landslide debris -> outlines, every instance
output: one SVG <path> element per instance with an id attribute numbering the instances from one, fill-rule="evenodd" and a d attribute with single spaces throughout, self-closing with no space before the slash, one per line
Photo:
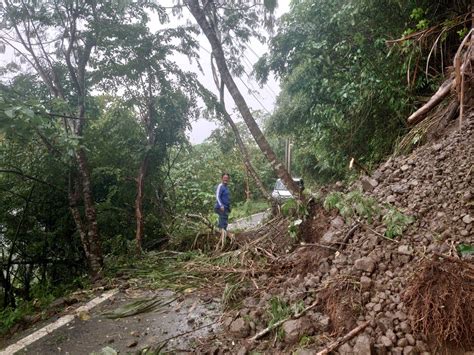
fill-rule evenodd
<path id="1" fill-rule="evenodd" d="M 197 350 L 207 352 L 229 352 L 243 354 L 253 351 L 315 353 L 359 325 L 369 324 L 351 339 L 346 341 L 334 351 L 339 354 L 412 354 L 461 353 L 474 350 L 474 271 L 473 257 L 467 252 L 474 244 L 474 112 L 466 117 L 463 128 L 452 130 L 443 137 L 419 148 L 409 155 L 391 158 L 369 176 L 363 177 L 342 194 L 360 190 L 366 198 L 373 198 L 383 211 L 371 221 L 356 215 L 351 218 L 323 209 L 320 202 L 310 206 L 310 214 L 301 229 L 300 244 L 290 250 L 286 243 L 284 250 L 274 247 L 286 232 L 287 224 L 277 221 L 273 240 L 270 226 L 266 225 L 252 248 L 241 246 L 247 253 L 240 252 L 242 265 L 252 265 L 252 255 L 268 259 L 260 266 L 258 274 L 249 272 L 244 276 L 249 282 L 239 289 L 239 297 L 223 319 L 223 332 L 205 341 Z M 385 216 L 390 211 L 398 211 L 400 216 L 408 216 L 410 222 L 403 226 L 399 235 L 388 233 L 388 229 L 396 226 L 387 225 Z M 282 326 L 257 340 L 251 338 L 278 320 L 283 322 Z M 318 305 L 295 318 L 290 316 L 315 303 Z M 249 245 L 252 239 L 246 236 Z"/>

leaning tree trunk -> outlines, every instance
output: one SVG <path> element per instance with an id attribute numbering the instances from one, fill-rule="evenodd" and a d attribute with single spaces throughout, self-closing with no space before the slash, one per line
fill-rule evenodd
<path id="1" fill-rule="evenodd" d="M 235 136 L 238 146 L 242 155 L 243 160 L 246 170 L 251 176 L 257 185 L 262 194 L 267 200 L 271 200 L 271 196 L 264 186 L 260 178 L 254 168 L 251 162 L 249 153 L 242 139 L 238 128 L 227 111 L 225 107 L 224 94 L 224 82 L 222 81 L 219 88 L 220 96 L 220 102 L 225 120 L 231 127 Z"/>
<path id="2" fill-rule="evenodd" d="M 216 34 L 207 20 L 204 11 L 200 6 L 198 0 L 186 0 L 187 6 L 203 32 L 209 41 L 211 45 L 221 77 L 239 110 L 254 139 L 276 173 L 283 181 L 291 193 L 301 199 L 300 190 L 284 166 L 278 160 L 275 154 L 254 119 L 245 100 L 240 92 L 231 75 L 226 62 L 223 50 Z"/>

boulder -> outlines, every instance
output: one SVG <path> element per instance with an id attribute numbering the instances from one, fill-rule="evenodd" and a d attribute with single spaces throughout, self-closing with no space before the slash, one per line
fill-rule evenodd
<path id="1" fill-rule="evenodd" d="M 368 257 L 362 257 L 364 258 L 357 259 L 354 264 L 355 268 L 359 270 L 367 272 L 370 274 L 375 270 L 375 262 L 372 258 Z"/>
<path id="2" fill-rule="evenodd" d="M 284 341 L 288 344 L 293 344 L 298 342 L 303 335 L 307 335 L 311 333 L 312 327 L 310 320 L 306 317 L 300 317 L 302 318 L 289 320 L 283 323 L 282 328 L 284 332 Z"/>
<path id="3" fill-rule="evenodd" d="M 250 332 L 250 327 L 248 323 L 242 318 L 237 318 L 237 319 L 233 321 L 230 325 L 229 332 L 230 330 L 231 334 L 238 338 L 243 338 L 248 336 Z"/>
<path id="4" fill-rule="evenodd" d="M 370 177 L 364 176 L 361 180 L 362 188 L 364 192 L 370 192 L 374 190 L 378 185 L 378 182 Z"/>
<path id="5" fill-rule="evenodd" d="M 355 354 L 372 354 L 372 343 L 370 338 L 368 335 L 362 334 L 357 337 L 355 343 L 353 350 Z"/>

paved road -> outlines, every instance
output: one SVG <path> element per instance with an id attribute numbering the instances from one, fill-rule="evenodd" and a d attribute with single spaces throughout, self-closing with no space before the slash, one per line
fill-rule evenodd
<path id="1" fill-rule="evenodd" d="M 229 223 L 228 229 L 231 230 L 244 230 L 251 229 L 257 226 L 271 214 L 270 210 L 266 210 L 268 211 L 258 213 L 245 218 L 240 219 L 230 224 Z"/>

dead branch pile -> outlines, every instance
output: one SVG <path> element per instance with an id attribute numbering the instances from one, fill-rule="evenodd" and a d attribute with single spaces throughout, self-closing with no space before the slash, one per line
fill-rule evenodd
<path id="1" fill-rule="evenodd" d="M 420 270 L 412 279 L 404 295 L 404 300 L 407 306 L 412 328 L 420 332 L 427 338 L 437 342 L 439 346 L 459 346 L 470 347 L 474 342 L 472 336 L 474 332 L 474 266 L 467 263 L 446 259 L 442 260 L 434 259 L 424 263 Z"/>
<path id="2" fill-rule="evenodd" d="M 261 275 L 268 273 L 270 265 L 278 259 L 284 249 L 294 242 L 287 234 L 288 222 L 285 218 L 279 216 L 269 221 L 259 228 L 234 235 L 231 244 L 226 245 L 227 251 L 219 252 L 212 256 L 194 257 L 192 261 L 187 261 L 183 266 L 187 273 L 207 280 L 207 285 L 215 292 L 220 292 L 225 295 L 228 291 L 234 292 L 238 289 L 242 293 L 248 285 L 257 290 L 264 285 L 257 285 L 255 279 Z"/>

